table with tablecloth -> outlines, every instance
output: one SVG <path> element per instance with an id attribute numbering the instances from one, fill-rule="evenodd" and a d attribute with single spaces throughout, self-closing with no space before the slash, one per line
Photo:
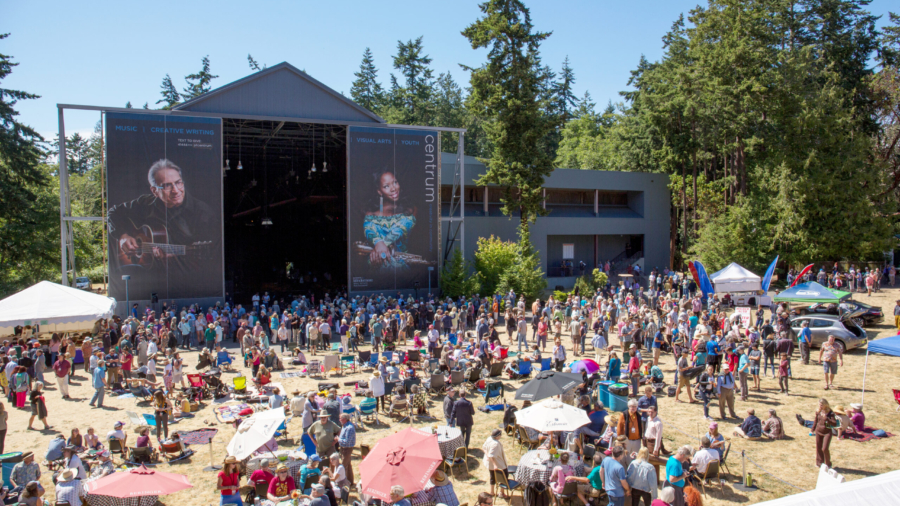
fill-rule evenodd
<path id="1" fill-rule="evenodd" d="M 460 428 L 443 425 L 437 427 L 438 442 L 441 454 L 445 458 L 452 458 L 455 450 L 458 448 L 465 446 L 465 440 Z"/>
<path id="2" fill-rule="evenodd" d="M 265 499 L 260 502 L 260 506 L 293 506 L 294 504 L 292 500 L 284 501 L 277 503 L 277 504 L 269 500 Z M 298 504 L 300 506 L 308 506 L 310 503 L 310 499 L 299 499 Z"/>
<path id="3" fill-rule="evenodd" d="M 85 493 L 82 498 L 85 503 L 90 506 L 154 506 L 158 500 L 158 496 L 145 496 L 126 498 L 121 498 L 110 496 Z M 101 478 L 89 478 L 83 482 L 83 490 L 87 490 L 89 484 Z"/>
<path id="4" fill-rule="evenodd" d="M 549 483 L 553 468 L 560 464 L 559 459 L 552 459 L 548 450 L 539 449 L 526 452 L 519 461 L 515 476 L 515 480 L 525 486 L 531 483 L 538 482 Z M 570 452 L 568 464 L 573 467 L 577 476 L 582 477 L 586 476 L 584 463 L 580 457 L 575 453 Z"/>
<path id="5" fill-rule="evenodd" d="M 302 487 L 299 483 L 301 467 L 307 463 L 307 458 L 305 453 L 292 450 L 277 450 L 274 454 L 263 455 L 251 458 L 246 463 L 246 476 L 250 476 L 256 470 L 260 469 L 262 460 L 267 459 L 276 462 L 276 466 L 283 464 L 287 467 L 291 476 L 294 480 L 297 488 Z M 279 457 L 288 459 L 282 461 Z"/>

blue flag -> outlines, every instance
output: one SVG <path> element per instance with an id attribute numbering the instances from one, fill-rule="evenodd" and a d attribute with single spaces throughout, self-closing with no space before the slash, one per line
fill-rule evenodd
<path id="1" fill-rule="evenodd" d="M 763 292 L 767 292 L 770 285 L 779 256 L 776 256 L 775 260 L 771 263 L 766 272 L 761 284 L 761 289 Z"/>
<path id="2" fill-rule="evenodd" d="M 703 293 L 704 298 L 705 297 L 715 292 L 714 288 L 706 272 L 704 267 L 700 261 L 694 261 L 694 264 L 697 271 L 700 283 L 700 288 Z"/>

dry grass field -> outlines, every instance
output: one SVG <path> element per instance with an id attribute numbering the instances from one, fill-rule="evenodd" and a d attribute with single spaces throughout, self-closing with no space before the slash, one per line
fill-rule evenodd
<path id="1" fill-rule="evenodd" d="M 749 441 L 735 438 L 728 462 L 733 473 L 740 474 L 741 451 L 778 479 L 774 479 L 748 461 L 748 471 L 753 474 L 759 490 L 746 494 L 733 488 L 734 476 L 728 476 L 722 491 L 710 490 L 705 502 L 714 505 L 734 502 L 751 504 L 799 492 L 779 480 L 807 490 L 815 487 L 817 475 L 813 437 L 794 420 L 795 412 L 811 417 L 819 397 L 826 397 L 834 407 L 860 401 L 866 350 L 858 349 L 847 354 L 835 382 L 837 390 L 823 391 L 822 367 L 816 365 L 802 366 L 795 355 L 790 396 L 778 393 L 777 380 L 763 377 L 761 392 L 752 392 L 747 402 L 736 401 L 736 412 L 741 416 L 752 406 L 763 419 L 768 408 L 775 408 L 784 421 L 787 439 L 780 441 Z M 136 406 L 133 398 L 119 399 L 107 395 L 104 409 L 92 409 L 88 404 L 92 392 L 87 375 L 81 370 L 70 388 L 72 400 L 62 400 L 52 379 L 48 384 L 46 396 L 52 429 L 48 431 L 26 431 L 30 410 L 11 409 L 5 451 L 34 451 L 40 462 L 50 440 L 60 431 L 67 436 L 72 428 L 94 427 L 98 434 L 105 435 L 116 420 L 128 421 L 123 410 L 150 413 L 147 403 Z M 865 406 L 868 425 L 900 435 L 900 419 L 891 389 L 900 387 L 900 359 L 874 354 L 869 359 Z M 888 438 L 865 443 L 834 439 L 831 448 L 833 464 L 849 481 L 897 469 L 900 458 L 900 438 Z M 492 429 L 499 426 L 503 415 L 502 411 L 489 414 L 478 412 L 471 442 L 467 477 L 456 471 L 453 481 L 460 500 L 473 504 L 478 493 L 488 490 L 488 473 L 481 463 L 481 447 Z M 159 499 L 169 505 L 201 505 L 218 504 L 214 474 L 202 470 L 210 463 L 209 447 L 202 447 L 191 459 L 170 465 L 161 462 L 159 469 L 188 475 L 195 488 Z M 675 403 L 672 398 L 664 397 L 659 400 L 660 414 L 666 426 L 665 445 L 670 449 L 686 444 L 698 445 L 694 439 L 709 423 L 703 419 L 701 404 Z M 218 427 L 213 458 L 219 464 L 225 456 L 225 447 L 235 432 L 231 426 L 217 423 L 210 402 L 193 418 L 171 425 L 170 430 L 191 430 L 206 427 Z M 366 424 L 358 434 L 357 444 L 374 445 L 376 441 L 407 426 L 380 415 L 381 425 Z M 856 299 L 881 306 L 890 315 L 900 289 L 886 289 L 872 297 L 858 295 Z M 309 391 L 320 380 L 303 378 L 282 379 L 276 372 L 272 380 L 282 383 L 289 390 Z M 892 315 L 887 323 L 867 330 L 870 340 L 895 334 Z M 505 435 L 502 440 L 509 462 L 515 464 L 524 451 Z M 670 384 L 674 370 L 673 357 L 663 356 L 662 367 Z M 181 353 L 186 362 L 186 371 L 193 371 L 197 360 L 197 352 Z M 506 380 L 506 401 L 512 402 L 515 390 L 523 383 Z M 722 433 L 729 435 L 739 420 L 718 420 Z M 368 377 L 367 373 L 332 377 L 339 383 Z M 43 467 L 42 483 L 51 496 L 53 488 L 48 471 Z M 430 413 L 441 418 L 441 398 L 434 398 Z M 300 420 L 295 420 L 290 427 L 299 444 Z M 417 426 L 430 427 L 434 422 L 424 420 L 415 422 Z M 718 417 L 716 401 L 711 404 L 711 416 Z M 473 398 L 476 408 L 484 402 Z M 353 463 L 358 466 L 358 448 Z M 229 372 L 222 376 L 230 384 Z M 513 503 L 522 504 L 518 494 Z M 813 358 L 818 357 L 818 350 L 813 350 Z"/>

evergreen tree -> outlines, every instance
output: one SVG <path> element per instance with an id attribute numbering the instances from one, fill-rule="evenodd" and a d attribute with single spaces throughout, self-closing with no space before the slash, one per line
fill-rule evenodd
<path id="1" fill-rule="evenodd" d="M 544 271 L 539 257 L 530 240 L 530 234 L 528 226 L 520 223 L 518 232 L 519 241 L 516 245 L 516 260 L 513 266 L 502 273 L 498 287 L 498 292 L 505 293 L 511 290 L 524 296 L 528 300 L 539 298 L 548 285 L 544 275 Z"/>
<path id="2" fill-rule="evenodd" d="M 170 109 L 179 103 L 181 99 L 181 96 L 173 83 L 169 74 L 166 74 L 160 87 L 162 98 L 155 103 L 158 104 L 164 103 L 163 109 Z"/>
<path id="3" fill-rule="evenodd" d="M 559 80 L 555 83 L 554 92 L 554 111 L 558 115 L 559 125 L 561 129 L 571 118 L 574 114 L 574 110 L 578 107 L 579 100 L 574 94 L 573 88 L 575 81 L 574 71 L 570 65 L 568 56 L 566 56 L 563 65 Z"/>
<path id="4" fill-rule="evenodd" d="M 125 108 L 129 109 L 133 108 L 133 107 L 130 101 L 127 101 L 125 107 Z"/>
<path id="5" fill-rule="evenodd" d="M 435 82 L 433 101 L 434 116 L 432 122 L 433 126 L 442 126 L 458 128 L 465 127 L 466 115 L 463 92 L 459 85 L 453 80 L 452 75 L 448 72 L 439 75 Z M 441 149 L 445 152 L 456 153 L 458 145 L 458 133 L 441 132 Z"/>
<path id="6" fill-rule="evenodd" d="M 214 79 L 219 77 L 216 75 L 212 75 L 210 69 L 210 61 L 208 55 L 202 58 L 202 64 L 201 69 L 198 73 L 190 74 L 185 76 L 188 86 L 184 88 L 182 96 L 187 100 L 195 98 L 210 91 L 211 87 L 210 83 Z"/>
<path id="7" fill-rule="evenodd" d="M 377 70 L 371 50 L 367 47 L 365 50 L 359 71 L 354 73 L 355 79 L 351 87 L 351 96 L 354 101 L 361 106 L 376 113 L 380 108 L 384 99 L 384 91 L 377 79 Z"/>
<path id="8" fill-rule="evenodd" d="M 390 102 L 391 110 L 386 113 L 385 119 L 393 123 L 416 125 L 431 125 L 434 117 L 433 99 L 434 89 L 433 71 L 430 67 L 431 58 L 424 54 L 423 37 L 421 36 L 416 39 L 405 42 L 398 41 L 397 48 L 397 53 L 393 58 L 393 67 L 399 71 L 403 79 L 402 83 L 392 73 L 391 78 Z"/>
<path id="9" fill-rule="evenodd" d="M 254 60 L 251 54 L 248 53 L 247 58 L 250 69 L 256 72 L 260 71 L 261 69 L 257 61 Z"/>
<path id="10" fill-rule="evenodd" d="M 487 172 L 478 180 L 477 185 L 495 184 L 502 187 L 503 212 L 510 217 L 518 211 L 521 223 L 525 225 L 539 214 L 543 214 L 543 182 L 553 169 L 552 158 L 541 148 L 541 142 L 552 128 L 543 113 L 540 102 L 541 82 L 539 46 L 550 34 L 534 31 L 529 11 L 520 0 L 488 0 L 479 6 L 484 15 L 464 30 L 463 34 L 470 42 L 473 49 L 488 48 L 488 61 L 479 68 L 466 68 L 471 71 L 471 91 L 466 104 L 476 115 L 491 119 L 483 125 L 492 145 L 491 157 L 485 161 Z"/>
<path id="11" fill-rule="evenodd" d="M 464 260 L 460 249 L 456 248 L 451 256 L 449 262 L 445 263 L 441 279 L 441 288 L 444 296 L 456 298 L 460 296 L 470 296 L 476 293 L 480 293 L 481 287 L 478 279 L 477 273 L 473 273 L 469 262 Z"/>

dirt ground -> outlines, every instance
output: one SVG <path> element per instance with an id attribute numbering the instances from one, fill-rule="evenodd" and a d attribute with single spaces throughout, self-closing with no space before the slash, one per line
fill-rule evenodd
<path id="1" fill-rule="evenodd" d="M 821 396 L 827 398 L 833 406 L 860 402 L 866 352 L 864 348 L 848 352 L 835 380 L 836 390 L 825 391 L 821 367 L 816 365 L 803 366 L 795 355 L 790 396 L 778 393 L 777 380 L 770 377 L 762 379 L 762 392 L 751 392 L 748 402 L 736 401 L 736 413 L 742 416 L 751 406 L 762 419 L 769 408 L 776 408 L 784 423 L 787 439 L 780 441 L 751 441 L 735 438 L 728 462 L 732 474 L 727 477 L 722 489 L 709 490 L 704 502 L 714 505 L 737 502 L 751 504 L 795 493 L 815 488 L 817 473 L 814 440 L 795 420 L 795 413 L 811 417 Z M 84 432 L 91 426 L 103 438 L 117 420 L 128 421 L 124 410 L 151 413 L 148 403 L 136 404 L 133 398 L 119 399 L 107 395 L 103 409 L 93 409 L 88 405 L 92 392 L 86 373 L 82 369 L 75 376 L 70 388 L 71 400 L 62 400 L 53 380 L 49 378 L 46 397 L 52 430 L 26 431 L 30 410 L 10 409 L 6 451 L 34 451 L 40 462 L 50 440 L 60 432 L 68 436 L 74 426 Z M 900 435 L 900 419 L 891 389 L 900 388 L 899 359 L 881 355 L 874 355 L 869 358 L 865 398 L 867 425 Z M 838 471 L 851 480 L 895 470 L 900 456 L 900 438 L 888 438 L 862 443 L 850 440 L 834 440 L 831 446 L 832 460 Z M 487 470 L 481 464 L 481 447 L 492 429 L 501 425 L 502 411 L 486 414 L 478 412 L 471 442 L 467 476 L 457 469 L 454 474 L 454 487 L 461 501 L 474 504 L 478 493 L 489 490 Z M 173 505 L 202 505 L 218 503 L 214 473 L 202 471 L 210 462 L 210 448 L 195 448 L 196 454 L 188 460 L 169 465 L 161 462 L 157 469 L 188 475 L 195 488 L 159 499 L 162 503 Z M 674 403 L 673 398 L 659 398 L 660 413 L 665 425 L 665 444 L 670 450 L 686 443 L 696 447 L 699 443 L 693 438 L 704 432 L 708 422 L 704 420 L 700 404 Z M 219 432 L 214 442 L 212 459 L 218 464 L 224 459 L 226 446 L 235 432 L 231 425 L 218 424 L 210 402 L 195 417 L 171 425 L 170 430 L 191 430 L 215 426 Z M 895 299 L 900 298 L 900 289 L 886 289 L 873 296 L 857 295 L 857 300 L 881 306 L 889 316 L 884 324 L 866 329 L 871 340 L 894 335 L 892 311 Z M 358 433 L 354 467 L 359 463 L 358 444 L 374 445 L 377 440 L 409 426 L 380 415 L 381 425 L 366 424 Z M 741 474 L 741 452 L 746 452 L 747 471 L 751 473 L 760 489 L 748 494 L 734 489 L 735 476 Z M 282 379 L 276 372 L 272 380 L 282 383 L 288 391 L 313 389 L 319 379 L 297 378 Z M 524 451 L 505 435 L 502 440 L 510 464 L 515 464 Z M 667 354 L 660 363 L 670 384 L 673 377 L 675 360 Z M 505 399 L 511 402 L 521 382 L 506 380 Z M 193 371 L 197 360 L 197 351 L 182 353 L 188 371 Z M 339 383 L 369 377 L 369 372 L 331 377 Z M 719 420 L 721 433 L 729 435 L 740 420 Z M 53 488 L 49 473 L 44 466 L 41 481 L 51 497 Z M 430 412 L 442 420 L 441 398 L 434 398 Z M 300 420 L 294 420 L 290 428 L 299 446 Z M 415 426 L 427 428 L 441 421 L 420 420 Z M 718 409 L 715 400 L 711 405 L 711 415 L 717 419 Z M 479 399 L 471 399 L 477 407 L 484 403 Z M 521 498 L 518 494 L 512 502 L 521 505 Z M 230 373 L 222 376 L 230 384 Z M 819 356 L 816 348 L 811 357 Z M 131 424 L 125 430 L 132 434 Z M 509 339 L 501 334 L 504 344 Z M 343 392 L 353 387 L 341 387 Z"/>

